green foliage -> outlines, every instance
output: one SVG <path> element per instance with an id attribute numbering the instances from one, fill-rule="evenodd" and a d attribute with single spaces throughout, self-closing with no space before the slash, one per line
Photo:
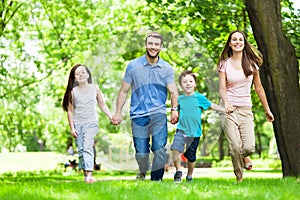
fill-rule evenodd
<path id="1" fill-rule="evenodd" d="M 281 13 L 283 20 L 283 29 L 287 35 L 291 42 L 294 45 L 296 52 L 297 57 L 299 60 L 300 56 L 300 42 L 298 38 L 300 37 L 300 10 L 295 10 L 292 3 L 288 0 L 280 1 L 283 8 Z"/>
<path id="2" fill-rule="evenodd" d="M 177 78 L 180 72 L 186 69 L 192 70 L 197 76 L 197 91 L 206 94 L 211 101 L 218 103 L 218 79 L 216 69 L 216 62 L 229 32 L 235 29 L 241 29 L 247 33 L 250 41 L 255 42 L 243 2 L 234 0 L 226 1 L 205 0 L 147 1 L 116 1 L 112 0 L 98 1 L 59 1 L 30 0 L 28 1 L 3 1 L 0 7 L 0 107 L 0 132 L 1 136 L 0 143 L 1 148 L 6 148 L 13 152 L 18 144 L 25 145 L 28 151 L 46 150 L 65 152 L 69 130 L 66 114 L 62 112 L 61 104 L 71 66 L 76 63 L 84 63 L 91 68 L 93 75 L 93 81 L 98 84 L 109 107 L 113 112 L 116 98 L 124 71 L 129 60 L 144 54 L 144 39 L 146 34 L 154 30 L 161 32 L 165 37 L 164 48 L 160 56 L 174 66 Z M 124 122 L 119 126 L 113 126 L 103 113 L 99 110 L 99 122 L 98 149 L 105 151 L 110 142 L 105 136 L 121 132 L 130 135 L 130 125 L 128 113 L 128 105 L 124 106 Z M 284 23 L 283 27 L 295 46 L 298 55 L 299 44 L 298 37 L 299 13 L 291 12 L 291 4 L 286 0 L 281 5 L 290 10 L 283 10 L 282 15 Z M 211 144 L 204 152 L 211 152 L 220 134 L 216 115 L 208 110 L 203 117 L 204 124 L 207 135 L 202 140 Z M 264 121 L 262 109 L 254 98 L 255 119 L 258 125 L 257 130 L 262 136 L 263 150 L 266 150 L 272 133 L 264 128 Z M 170 128 L 170 136 L 174 134 L 174 130 Z"/>

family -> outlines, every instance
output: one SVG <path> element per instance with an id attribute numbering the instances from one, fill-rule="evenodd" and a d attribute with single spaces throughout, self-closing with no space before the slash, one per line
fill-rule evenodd
<path id="1" fill-rule="evenodd" d="M 64 96 L 62 105 L 67 114 L 71 134 L 75 139 L 78 150 L 79 159 L 84 171 L 84 181 L 88 183 L 94 183 L 92 175 L 94 163 L 93 143 L 98 130 L 98 120 L 96 107 L 97 103 L 100 108 L 107 116 L 113 124 L 117 125 L 122 122 L 122 110 L 127 98 L 129 91 L 131 91 L 130 104 L 130 113 L 131 127 L 136 160 L 139 167 L 138 180 L 145 180 L 148 171 L 150 170 L 150 181 L 162 181 L 167 160 L 166 146 L 168 133 L 167 125 L 166 102 L 169 93 L 171 101 L 171 108 L 170 123 L 178 125 L 171 148 L 175 167 L 174 182 L 181 182 L 182 174 L 180 154 L 184 154 L 188 161 L 188 170 L 185 181 L 192 181 L 193 171 L 196 159 L 196 154 L 202 132 L 201 127 L 201 113 L 210 108 L 219 112 L 223 129 L 228 141 L 230 154 L 237 182 L 243 181 L 243 169 L 251 170 L 252 166 L 249 156 L 255 149 L 254 124 L 250 92 L 252 83 L 263 106 L 268 121 L 273 121 L 274 117 L 268 105 L 265 93 L 260 80 L 259 68 L 263 61 L 261 53 L 249 43 L 244 33 L 237 30 L 230 34 L 218 62 L 220 105 L 213 103 L 202 94 L 195 90 L 197 81 L 195 75 L 190 71 L 183 71 L 179 77 L 179 84 L 184 93 L 179 96 L 172 66 L 158 56 L 163 46 L 163 36 L 157 32 L 153 32 L 146 36 L 145 41 L 146 54 L 133 60 L 128 64 L 116 102 L 116 112 L 112 114 L 104 101 L 99 87 L 92 83 L 91 71 L 84 65 L 80 64 L 74 65 L 70 72 L 67 86 Z M 150 163 L 150 150 L 154 154 L 153 159 Z"/>

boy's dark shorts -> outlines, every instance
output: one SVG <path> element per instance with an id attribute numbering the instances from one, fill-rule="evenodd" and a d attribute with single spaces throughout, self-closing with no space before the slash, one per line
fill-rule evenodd
<path id="1" fill-rule="evenodd" d="M 183 131 L 177 129 L 176 132 L 175 136 L 174 134 L 173 144 L 172 144 L 170 149 L 173 150 L 175 150 L 181 153 L 183 153 L 184 152 L 184 156 L 188 159 L 189 162 L 195 162 L 196 160 L 196 154 L 199 143 L 200 137 L 186 137 Z M 186 144 L 186 149 L 185 153 L 184 151 L 184 147 Z"/>

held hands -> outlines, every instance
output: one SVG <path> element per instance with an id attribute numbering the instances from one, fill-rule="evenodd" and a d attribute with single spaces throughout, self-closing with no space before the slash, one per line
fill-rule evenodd
<path id="1" fill-rule="evenodd" d="M 170 120 L 171 124 L 176 124 L 178 121 L 178 111 L 171 111 L 171 116 Z"/>
<path id="2" fill-rule="evenodd" d="M 121 123 L 122 121 L 123 120 L 121 115 L 116 113 L 111 119 L 111 121 L 113 125 L 117 125 Z"/>
<path id="3" fill-rule="evenodd" d="M 225 104 L 225 111 L 228 113 L 232 113 L 234 111 L 234 107 L 230 104 Z"/>

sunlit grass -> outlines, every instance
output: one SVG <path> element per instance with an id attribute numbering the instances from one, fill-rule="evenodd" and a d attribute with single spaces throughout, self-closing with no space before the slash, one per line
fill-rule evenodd
<path id="1" fill-rule="evenodd" d="M 40 172 L 30 172 L 8 173 L 0 175 L 0 200 L 28 199 L 32 200 L 37 199 L 131 199 L 185 199 L 263 199 L 275 199 L 293 200 L 299 199 L 299 192 L 300 184 L 296 178 L 248 178 L 242 183 L 236 184 L 231 175 L 229 178 L 194 178 L 193 183 L 188 183 L 183 180 L 182 183 L 175 184 L 172 179 L 165 178 L 162 182 L 151 182 L 150 180 L 142 181 L 137 181 L 133 179 L 134 174 L 130 172 L 99 172 L 94 174 L 97 181 L 93 184 L 85 184 L 82 179 L 82 174 L 77 173 L 71 174 L 67 176 L 60 173 L 46 172 Z M 107 180 L 106 177 L 116 178 L 116 180 Z M 122 177 L 130 177 L 132 180 L 126 180 Z"/>

